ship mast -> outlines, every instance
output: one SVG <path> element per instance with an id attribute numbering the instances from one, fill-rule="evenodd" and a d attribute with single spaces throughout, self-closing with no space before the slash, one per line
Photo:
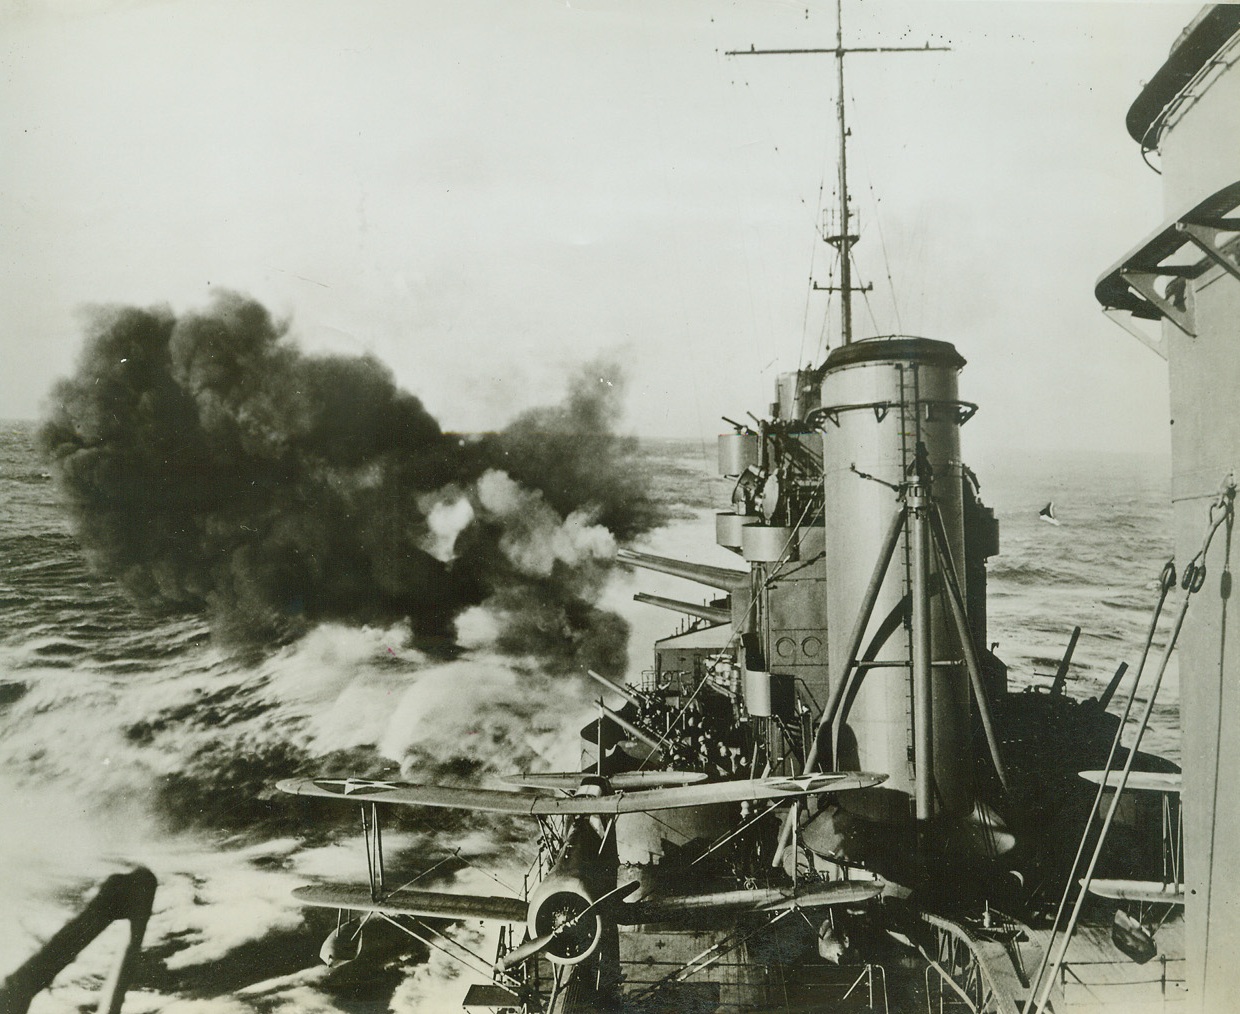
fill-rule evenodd
<path id="1" fill-rule="evenodd" d="M 841 0 L 837 0 L 837 41 L 836 45 L 838 148 L 839 196 L 839 234 L 825 237 L 827 242 L 837 246 L 840 256 L 841 273 L 839 290 L 841 294 L 841 344 L 850 344 L 852 340 L 852 315 L 851 300 L 853 289 L 851 281 L 851 247 L 860 238 L 850 234 L 850 214 L 847 169 L 847 131 L 845 113 L 844 58 Z"/>
<path id="2" fill-rule="evenodd" d="M 752 46 L 747 50 L 726 51 L 728 56 L 785 55 L 833 55 L 836 61 L 836 106 L 838 133 L 838 182 L 839 198 L 838 233 L 822 237 L 824 241 L 836 247 L 839 252 L 841 270 L 839 286 L 814 284 L 814 289 L 821 291 L 838 291 L 841 295 L 841 344 L 850 344 L 853 340 L 852 313 L 852 293 L 869 291 L 870 286 L 855 286 L 852 282 L 851 249 L 859 240 L 859 235 L 852 234 L 847 169 L 847 130 L 845 112 L 844 58 L 848 54 L 946 51 L 949 47 L 933 47 L 927 44 L 921 47 L 845 47 L 843 43 L 842 18 L 842 0 L 837 0 L 837 22 L 836 45 L 832 48 L 778 49 L 758 50 Z"/>

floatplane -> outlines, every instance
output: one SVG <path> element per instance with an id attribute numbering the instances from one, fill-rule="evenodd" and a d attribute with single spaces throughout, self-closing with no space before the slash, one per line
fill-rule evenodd
<path id="1" fill-rule="evenodd" d="M 1185 901 L 1182 862 L 1182 815 L 1178 802 L 1182 787 L 1182 773 L 1171 772 L 1130 771 L 1126 773 L 1116 770 L 1090 770 L 1080 772 L 1080 777 L 1101 787 L 1118 792 L 1157 794 L 1161 799 L 1163 876 L 1161 880 L 1146 880 L 1085 877 L 1079 883 L 1089 894 L 1121 904 L 1115 912 L 1111 935 L 1113 943 L 1133 961 L 1143 964 L 1155 957 L 1158 952 L 1154 937 L 1158 929 Z M 1124 908 L 1125 904 L 1137 906 L 1135 915 Z"/>
<path id="2" fill-rule="evenodd" d="M 614 1008 L 622 1002 L 619 927 L 665 925 L 685 927 L 752 916 L 756 933 L 788 914 L 864 904 L 883 893 L 881 879 L 804 879 L 765 885 L 698 875 L 693 863 L 782 805 L 878 786 L 887 776 L 864 772 L 839 772 L 712 781 L 702 771 L 640 770 L 601 776 L 580 772 L 520 773 L 506 778 L 512 789 L 461 787 L 346 778 L 293 779 L 278 783 L 283 792 L 361 804 L 369 883 L 353 885 L 320 884 L 299 888 L 293 893 L 302 905 L 338 910 L 337 927 L 325 941 L 319 956 L 331 966 L 359 956 L 364 925 L 377 917 L 419 940 L 443 936 L 419 920 L 478 920 L 502 923 L 491 982 L 471 987 L 465 1006 L 568 1012 Z M 390 890 L 385 880 L 380 812 L 383 806 L 434 807 L 531 817 L 539 823 L 539 881 L 523 896 L 484 896 L 398 887 Z M 679 864 L 622 868 L 617 847 L 617 825 L 627 816 L 698 807 L 731 807 L 738 819 L 714 845 Z M 727 952 L 716 947 L 661 977 L 670 985 Z M 825 919 L 819 937 L 824 953 L 832 948 L 831 918 Z M 654 982 L 646 992 L 655 1000 L 660 984 Z"/>

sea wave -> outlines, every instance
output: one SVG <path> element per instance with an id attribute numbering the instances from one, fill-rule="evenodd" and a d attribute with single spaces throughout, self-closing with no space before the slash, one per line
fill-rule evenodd
<path id="1" fill-rule="evenodd" d="M 353 811 L 278 794 L 271 787 L 280 778 L 318 773 L 481 782 L 522 767 L 574 768 L 579 759 L 579 730 L 592 716 L 592 693 L 582 680 L 547 671 L 540 659 L 492 651 L 496 627 L 483 609 L 461 615 L 463 652 L 451 657 L 413 648 L 408 625 L 319 624 L 289 643 L 238 652 L 215 643 L 201 616 L 142 613 L 113 583 L 93 575 L 43 479 L 29 431 L 10 428 L 0 436 L 0 550 L 11 564 L 0 575 L 0 746 L 0 864 L 19 872 L 0 887 L 0 906 L 16 916 L 0 924 L 0 967 L 13 967 L 74 911 L 99 879 L 134 862 L 150 866 L 161 882 L 148 940 L 152 955 L 133 1009 L 201 1011 L 350 1009 L 373 1000 L 397 1010 L 425 1009 L 444 980 L 421 947 L 383 938 L 368 980 L 352 972 L 308 971 L 330 919 L 294 906 L 290 887 L 322 878 L 358 881 L 366 875 Z M 1082 626 L 1068 691 L 1081 697 L 1099 694 L 1121 661 L 1136 661 L 1169 546 L 1165 485 L 1095 468 L 1064 476 L 1001 472 L 986 481 L 1001 523 L 1002 552 L 989 563 L 989 641 L 997 641 L 1014 687 L 1043 684 L 1057 667 L 1074 625 Z M 726 505 L 730 491 L 701 441 L 644 443 L 644 461 L 671 521 L 640 544 L 657 553 L 735 567 L 735 558 L 714 544 L 712 513 Z M 467 814 L 415 812 L 394 817 L 387 842 L 394 869 L 412 874 L 458 846 L 477 864 L 508 871 L 517 881 L 532 856 L 526 827 Z M 614 570 L 598 602 L 631 618 L 630 675 L 649 665 L 651 641 L 669 632 L 668 613 L 630 602 L 635 589 L 687 598 L 676 578 Z M 86 957 L 59 984 L 47 1010 L 75 1004 L 102 973 L 99 959 Z M 1154 744 L 1177 753 L 1174 670 Z M 1063 523 L 1057 529 L 1036 520 L 1051 485 Z M 459 867 L 444 875 L 463 884 L 476 875 Z"/>

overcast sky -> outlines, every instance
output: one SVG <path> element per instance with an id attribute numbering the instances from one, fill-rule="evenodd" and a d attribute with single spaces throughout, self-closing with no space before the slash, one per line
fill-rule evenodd
<path id="1" fill-rule="evenodd" d="M 289 0 L 32 3 L 9 0 L 0 16 L 5 86 L 0 94 L 0 417 L 35 417 L 81 347 L 82 306 L 116 302 L 198 308 L 218 286 L 250 293 L 287 318 L 305 349 L 377 355 L 450 429 L 493 429 L 524 407 L 556 400 L 571 365 L 602 354 L 618 357 L 628 373 L 627 428 L 644 435 L 714 434 L 721 416 L 764 411 L 776 373 L 820 356 L 826 297 L 808 293 L 810 277 L 827 282 L 832 253 L 817 237 L 820 204 L 834 191 L 834 72 L 830 57 L 726 58 L 727 48 L 833 46 L 834 4 L 756 0 L 731 4 L 675 0 Z M 860 334 L 904 332 L 953 341 L 968 360 L 960 392 L 983 407 L 965 431 L 967 448 L 1165 449 L 1167 442 L 1166 364 L 1102 316 L 1091 294 L 1095 277 L 1162 221 L 1161 187 L 1122 127 L 1128 106 L 1198 7 L 1157 3 L 845 1 L 845 44 L 950 45 L 952 52 L 849 58 L 850 171 L 863 236 L 856 260 L 874 291 L 856 310 Z"/>

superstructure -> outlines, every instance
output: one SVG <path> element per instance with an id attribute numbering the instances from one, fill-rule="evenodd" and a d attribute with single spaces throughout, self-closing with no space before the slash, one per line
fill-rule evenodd
<path id="1" fill-rule="evenodd" d="M 596 719 L 582 729 L 581 771 L 515 774 L 516 792 L 320 779 L 287 784 L 288 792 L 354 798 L 369 809 L 377 847 L 380 802 L 524 813 L 538 821 L 541 882 L 516 899 L 387 890 L 376 849 L 368 895 L 317 887 L 301 895 L 310 904 L 363 913 L 352 937 L 343 921 L 324 955 L 347 958 L 363 923 L 375 915 L 409 928 L 422 918 L 484 918 L 503 922 L 494 980 L 470 990 L 466 1006 L 577 1010 L 918 1010 L 927 1005 L 976 1011 L 1070 1010 L 1084 1002 L 1126 1010 L 1161 1009 L 1210 976 L 1185 956 L 1180 907 L 1212 854 L 1191 816 L 1181 834 L 1180 789 L 1191 803 L 1207 780 L 1139 750 L 1153 701 L 1135 709 L 1141 676 L 1160 684 L 1180 626 L 1166 646 L 1153 644 L 1159 613 L 1183 574 L 1180 620 L 1230 536 L 1230 501 L 1220 492 L 1181 549 L 1181 572 L 1165 567 L 1147 642 L 1125 695 L 1125 664 L 1098 696 L 1078 701 L 1066 691 L 1076 632 L 1048 683 L 1015 691 L 1004 664 L 987 646 L 987 560 L 999 553 L 999 527 L 961 453 L 960 433 L 979 408 L 961 396 L 962 355 L 947 341 L 908 335 L 858 335 L 850 311 L 855 282 L 843 94 L 845 56 L 903 47 L 845 47 L 841 28 L 833 48 L 797 51 L 836 59 L 839 172 L 837 227 L 825 238 L 839 256 L 840 334 L 824 360 L 778 377 L 769 411 L 720 435 L 717 463 L 730 488 L 729 505 L 715 516 L 715 541 L 737 557 L 731 569 L 622 549 L 621 561 L 709 588 L 706 602 L 641 593 L 638 600 L 689 616 L 688 624 L 656 644 L 652 669 L 627 687 L 605 680 Z M 1165 260 L 1125 260 L 1115 280 L 1099 282 L 1102 301 L 1143 318 L 1196 312 L 1183 287 L 1237 272 L 1229 247 L 1215 240 L 1233 229 L 1234 180 L 1197 205 L 1183 233 L 1205 251 L 1204 267 L 1167 269 L 1173 286 L 1147 287 Z M 1193 917 L 1189 943 L 1231 916 Z M 1230 14 L 1204 16 L 1217 37 Z"/>

